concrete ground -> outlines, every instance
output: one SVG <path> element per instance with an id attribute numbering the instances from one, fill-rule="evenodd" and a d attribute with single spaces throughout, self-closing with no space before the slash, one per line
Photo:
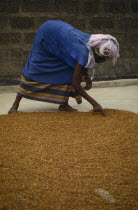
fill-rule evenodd
<path id="1" fill-rule="evenodd" d="M 95 99 L 95 100 L 101 104 L 103 108 L 107 108 L 123 110 L 127 110 L 133 112 L 138 113 L 138 79 L 133 79 L 135 80 L 120 80 L 105 82 L 104 81 L 100 82 L 94 82 L 93 88 L 87 92 Z M 49 103 L 41 102 L 30 100 L 23 98 L 21 101 L 20 106 L 18 110 L 20 112 L 44 112 L 57 111 L 58 109 L 58 105 L 53 104 Z M 11 106 L 15 98 L 16 94 L 17 86 L 0 86 L 0 114 L 7 114 L 7 113 Z M 92 107 L 84 98 L 82 104 L 78 105 L 77 105 L 75 100 L 71 98 L 70 99 L 69 101 L 72 106 L 82 112 L 86 112 L 90 110 L 92 110 Z M 114 86 L 116 87 L 111 87 Z"/>

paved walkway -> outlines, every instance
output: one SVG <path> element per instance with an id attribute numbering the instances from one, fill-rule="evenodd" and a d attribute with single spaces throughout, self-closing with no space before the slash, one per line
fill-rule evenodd
<path id="1" fill-rule="evenodd" d="M 89 91 L 88 92 L 91 96 L 101 104 L 103 108 L 108 108 L 124 110 L 132 111 L 133 112 L 138 113 L 138 85 L 134 85 L 119 87 L 112 87 L 96 88 L 96 85 Z M 41 102 L 30 100 L 23 98 L 20 104 L 19 110 L 17 111 L 22 112 L 44 112 L 57 111 L 58 109 L 58 105 L 53 104 L 49 103 Z M 11 106 L 14 100 L 16 95 L 16 91 L 17 87 L 9 87 L 8 86 L 7 91 L 2 91 L 2 86 L 0 89 L 0 114 L 7 114 L 7 113 Z M 72 106 L 82 112 L 86 112 L 92 109 L 92 107 L 87 101 L 83 99 L 83 103 L 79 105 L 77 105 L 75 100 L 71 98 L 69 101 Z"/>

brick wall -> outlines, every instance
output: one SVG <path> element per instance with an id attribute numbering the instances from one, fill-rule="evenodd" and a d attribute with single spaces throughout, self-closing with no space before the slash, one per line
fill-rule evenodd
<path id="1" fill-rule="evenodd" d="M 0 0 L 0 28 L 1 26 L 0 35 L 0 84 L 13 84 L 18 83 L 18 79 L 25 64 L 36 32 L 40 25 L 44 22 L 51 19 L 56 19 L 65 21 L 82 30 L 89 33 L 107 33 L 115 36 L 118 40 L 120 44 L 120 57 L 116 66 L 112 67 L 111 63 L 109 62 L 95 66 L 95 80 L 100 80 L 122 78 L 134 78 L 138 76 L 137 63 L 138 63 L 137 59 L 138 27 L 138 18 L 137 14 L 138 8 L 138 0 Z"/>

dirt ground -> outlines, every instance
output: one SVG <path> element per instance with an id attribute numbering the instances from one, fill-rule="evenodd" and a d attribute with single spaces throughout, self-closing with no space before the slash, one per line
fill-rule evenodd
<path id="1" fill-rule="evenodd" d="M 17 209 L 21 210 L 28 209 L 46 209 L 50 210 L 71 209 L 87 210 L 104 209 L 113 209 L 132 210 L 137 209 L 137 186 L 136 175 L 137 163 L 136 156 L 137 152 L 138 124 L 138 114 L 125 111 L 113 110 L 105 109 L 106 118 L 97 113 L 89 112 L 64 113 L 54 112 L 24 113 L 19 113 L 12 115 L 0 115 L 0 170 L 1 168 L 0 178 L 1 182 L 0 187 L 0 209 Z"/>

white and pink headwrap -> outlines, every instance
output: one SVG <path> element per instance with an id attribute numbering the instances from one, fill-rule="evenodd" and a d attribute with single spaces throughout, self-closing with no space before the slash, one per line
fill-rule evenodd
<path id="1" fill-rule="evenodd" d="M 86 45 L 89 50 L 89 54 L 87 66 L 85 67 L 91 68 L 95 65 L 95 61 L 93 53 L 92 48 L 98 48 L 101 55 L 104 56 L 112 58 L 113 66 L 117 60 L 117 59 L 119 56 L 119 44 L 115 37 L 114 37 L 110 35 L 96 34 L 92 34 L 87 44 Z"/>

